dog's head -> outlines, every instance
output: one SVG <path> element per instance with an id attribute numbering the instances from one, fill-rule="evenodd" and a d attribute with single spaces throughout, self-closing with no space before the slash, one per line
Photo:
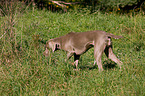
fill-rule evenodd
<path id="1" fill-rule="evenodd" d="M 57 42 L 56 42 L 52 39 L 48 41 L 45 46 L 45 50 L 43 54 L 43 55 L 48 56 L 50 51 L 48 50 L 51 49 L 52 49 L 53 52 L 60 49 L 60 44 Z"/>

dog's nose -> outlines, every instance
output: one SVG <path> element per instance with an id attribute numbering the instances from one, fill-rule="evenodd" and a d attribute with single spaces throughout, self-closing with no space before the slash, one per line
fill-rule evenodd
<path id="1" fill-rule="evenodd" d="M 47 48 L 43 53 L 43 54 L 46 58 L 49 54 L 49 50 Z"/>

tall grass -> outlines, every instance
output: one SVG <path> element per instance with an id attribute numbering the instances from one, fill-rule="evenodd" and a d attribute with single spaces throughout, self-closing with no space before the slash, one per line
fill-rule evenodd
<path id="1" fill-rule="evenodd" d="M 144 86 L 145 78 L 145 58 L 144 60 L 145 54 L 144 55 L 145 47 L 145 17 L 140 14 L 134 16 L 130 15 L 120 15 L 112 13 L 113 14 L 103 14 L 100 12 L 93 14 L 73 12 L 63 13 L 64 14 L 50 12 L 45 10 L 42 11 L 38 10 L 30 11 L 32 10 L 27 10 L 23 15 L 14 17 L 14 20 L 16 20 L 15 24 L 12 28 L 14 33 L 12 33 L 13 37 L 10 37 L 8 32 L 12 32 L 7 28 L 11 28 L 9 26 L 5 25 L 9 19 L 5 19 L 6 17 L 1 17 L 0 24 L 0 37 L 1 35 L 0 42 L 0 95 L 4 96 L 11 95 L 48 95 L 52 96 L 61 95 L 66 95 L 71 96 L 82 95 L 86 96 L 90 95 L 100 95 L 98 96 L 106 95 L 110 96 L 115 95 L 119 95 L 124 96 L 128 95 L 139 96 L 144 96 L 145 84 Z M 114 52 L 123 63 L 123 68 L 121 72 L 115 63 L 111 61 L 106 59 L 105 55 L 103 55 L 102 61 L 105 70 L 99 74 L 97 66 L 93 66 L 93 62 L 94 58 L 93 53 L 93 48 L 83 55 L 82 55 L 78 66 L 81 69 L 77 71 L 73 70 L 72 61 L 73 63 L 73 57 L 67 62 L 65 62 L 66 52 L 62 51 L 57 51 L 53 53 L 48 57 L 43 57 L 44 46 L 45 42 L 50 39 L 64 35 L 70 32 L 79 32 L 87 31 L 91 30 L 103 30 L 116 35 L 122 35 L 125 37 L 123 39 L 113 40 Z"/>

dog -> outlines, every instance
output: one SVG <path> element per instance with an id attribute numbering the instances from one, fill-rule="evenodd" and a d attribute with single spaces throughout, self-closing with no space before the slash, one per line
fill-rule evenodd
<path id="1" fill-rule="evenodd" d="M 114 54 L 112 50 L 112 43 L 111 38 L 120 39 L 118 38 L 123 38 L 123 36 L 117 36 L 113 34 L 109 33 L 107 33 L 104 31 L 96 30 L 96 31 L 78 32 L 79 33 L 71 32 L 63 36 L 57 38 L 51 39 L 48 41 L 47 42 L 45 48 L 46 46 L 46 49 L 43 54 L 43 55 L 48 56 L 49 52 L 49 49 L 52 49 L 53 52 L 61 49 L 67 51 L 67 59 L 64 61 L 69 60 L 74 54 L 74 62 L 76 69 L 77 67 L 80 56 L 81 55 L 91 48 L 94 47 L 94 53 L 95 63 L 96 61 L 99 69 L 99 71 L 103 71 L 102 62 L 101 64 L 101 59 L 103 52 L 105 53 L 107 57 L 119 65 L 121 69 L 122 62 L 114 55 Z"/>

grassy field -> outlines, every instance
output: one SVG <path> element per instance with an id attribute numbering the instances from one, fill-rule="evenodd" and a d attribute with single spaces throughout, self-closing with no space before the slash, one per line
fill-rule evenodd
<path id="1" fill-rule="evenodd" d="M 62 96 L 60 95 L 69 96 L 145 96 L 145 17 L 140 13 L 136 15 L 132 16 L 132 14 L 128 15 L 120 15 L 113 13 L 109 13 L 103 14 L 100 12 L 93 14 L 84 13 L 78 12 L 58 13 L 54 13 L 47 11 L 33 10 L 35 11 L 27 11 L 20 16 L 18 16 L 14 19 L 15 23 L 10 29 L 6 17 L 0 17 L 0 37 L 1 35 L 0 42 L 0 96 L 7 96 L 11 95 L 15 96 L 19 95 L 24 96 L 32 96 L 36 95 L 43 96 L 49 95 L 50 96 Z M 112 40 L 114 45 L 114 52 L 117 56 L 123 63 L 123 68 L 121 72 L 114 62 L 108 60 L 104 54 L 102 60 L 103 66 L 105 70 L 99 73 L 97 65 L 93 66 L 94 59 L 93 52 L 93 48 L 86 53 L 81 56 L 80 61 L 78 66 L 80 70 L 75 71 L 72 65 L 73 61 L 73 57 L 67 62 L 65 62 L 66 52 L 62 51 L 57 51 L 53 53 L 48 57 L 43 57 L 44 46 L 45 42 L 50 39 L 58 37 L 66 34 L 70 32 L 80 32 L 88 31 L 92 30 L 103 30 L 107 32 L 112 33 L 116 35 L 121 35 L 125 38 L 116 40 L 114 39 Z"/>

